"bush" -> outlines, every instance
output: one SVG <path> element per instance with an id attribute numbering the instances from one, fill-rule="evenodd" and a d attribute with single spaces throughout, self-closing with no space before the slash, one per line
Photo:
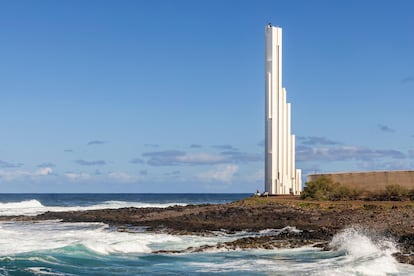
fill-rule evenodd
<path id="1" fill-rule="evenodd" d="M 410 200 L 414 200 L 414 189 L 411 189 L 409 190 L 407 195 Z"/>
<path id="2" fill-rule="evenodd" d="M 337 194 L 338 187 L 337 189 L 338 184 L 332 182 L 332 180 L 328 178 L 324 177 L 320 177 L 314 181 L 307 182 L 305 187 L 301 195 L 302 200 L 303 199 L 326 200 L 333 200 L 338 197 Z M 346 193 L 346 191 L 344 190 L 340 192 L 342 192 Z"/>
<path id="3" fill-rule="evenodd" d="M 414 189 L 408 189 L 398 184 L 387 185 L 384 190 L 372 192 L 373 191 L 368 192 L 361 188 L 356 188 L 343 185 L 339 183 L 335 183 L 330 179 L 326 177 L 321 177 L 313 181 L 307 182 L 305 187 L 301 195 L 301 199 L 322 200 L 330 200 L 334 201 L 343 200 L 356 200 L 360 199 L 370 201 L 370 200 L 385 201 L 391 201 L 414 200 Z"/>
<path id="4" fill-rule="evenodd" d="M 389 199 L 390 200 L 402 200 L 408 197 L 408 189 L 397 184 L 393 184 L 395 185 L 390 185 L 386 186 L 385 190 L 385 194 Z"/>
<path id="5" fill-rule="evenodd" d="M 319 199 L 323 196 L 321 191 L 326 188 L 329 184 L 329 180 L 324 177 L 320 177 L 322 178 L 319 178 L 314 181 L 306 182 L 302 193 L 301 194 L 301 198 L 304 199 Z"/>
<path id="6" fill-rule="evenodd" d="M 398 184 L 395 184 L 391 185 L 387 185 L 383 191 L 373 192 L 370 194 L 370 198 L 373 200 L 388 201 L 400 201 L 408 199 L 414 199 L 414 195 L 413 190 L 409 190 L 406 188 Z"/>
<path id="7" fill-rule="evenodd" d="M 307 182 L 303 192 L 302 191 L 301 199 L 326 200 L 330 200 L 334 201 L 343 200 L 355 200 L 361 198 L 365 192 L 363 189 L 353 188 L 343 185 L 339 183 L 335 183 L 330 179 L 325 177 L 321 177 L 313 181 Z"/>

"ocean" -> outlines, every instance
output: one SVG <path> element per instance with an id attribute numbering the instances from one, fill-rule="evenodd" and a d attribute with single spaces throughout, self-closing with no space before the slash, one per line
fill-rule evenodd
<path id="1" fill-rule="evenodd" d="M 146 232 L 144 228 L 136 228 L 128 232 L 120 232 L 108 225 L 101 223 L 64 223 L 57 221 L 28 222 L 0 221 L 0 275 L 403 275 L 414 275 L 414 266 L 399 263 L 390 255 L 397 250 L 394 242 L 385 238 L 374 240 L 356 228 L 349 228 L 336 235 L 330 243 L 338 250 L 332 251 L 323 251 L 310 247 L 292 249 L 258 250 L 211 250 L 197 253 L 157 254 L 152 252 L 159 250 L 179 250 L 204 245 L 213 245 L 219 242 L 230 241 L 243 237 L 277 234 L 280 229 L 269 229 L 259 232 L 238 232 L 230 234 L 219 231 L 210 236 L 176 235 Z M 201 204 L 217 204 L 229 202 L 250 196 L 247 194 L 0 194 L 0 216 L 21 215 L 33 216 L 48 211 L 69 211 L 111 208 L 134 207 L 159 207 L 163 208 L 174 205 Z M 287 225 L 285 230 L 296 231 L 301 230 Z"/>

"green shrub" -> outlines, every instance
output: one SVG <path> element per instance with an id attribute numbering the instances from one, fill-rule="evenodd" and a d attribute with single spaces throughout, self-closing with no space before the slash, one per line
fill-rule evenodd
<path id="1" fill-rule="evenodd" d="M 400 201 L 411 198 L 410 193 L 410 191 L 406 188 L 398 184 L 394 184 L 390 185 L 387 185 L 384 190 L 376 192 L 371 193 L 371 198 L 375 200 L 388 201 Z"/>
<path id="2" fill-rule="evenodd" d="M 313 181 L 307 182 L 305 187 L 301 195 L 301 199 L 320 200 L 330 200 L 334 201 L 341 200 L 356 200 L 361 199 L 369 201 L 391 201 L 414 200 L 414 189 L 408 189 L 398 184 L 388 185 L 383 190 L 375 191 L 365 191 L 365 189 L 346 186 L 339 183 L 335 183 L 330 179 L 326 177 L 321 177 Z"/>
<path id="3" fill-rule="evenodd" d="M 413 201 L 414 199 L 414 189 L 410 189 L 407 194 L 408 198 Z"/>
<path id="4" fill-rule="evenodd" d="M 313 203 L 306 202 L 302 203 L 299 203 L 298 206 L 302 208 L 311 209 L 318 209 L 320 208 L 320 204 L 318 203 Z"/>
<path id="5" fill-rule="evenodd" d="M 302 200 L 303 199 L 326 200 L 338 200 L 340 193 L 348 193 L 345 188 L 340 190 L 342 191 L 338 191 L 339 184 L 335 183 L 330 179 L 325 177 L 321 177 L 313 181 L 307 182 L 305 187 L 301 195 Z"/>
<path id="6" fill-rule="evenodd" d="M 403 187 L 398 184 L 393 184 L 395 185 L 390 185 L 386 186 L 385 190 L 385 194 L 391 199 L 393 198 L 397 198 L 397 200 L 401 200 L 401 198 L 405 198 L 408 197 L 408 192 L 409 192 L 407 188 Z"/>

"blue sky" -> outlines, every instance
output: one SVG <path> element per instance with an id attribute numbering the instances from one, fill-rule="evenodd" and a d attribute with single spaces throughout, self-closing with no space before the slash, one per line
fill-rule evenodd
<path id="1" fill-rule="evenodd" d="M 269 22 L 282 27 L 284 32 L 283 79 L 292 107 L 292 131 L 297 137 L 297 166 L 305 174 L 317 172 L 414 169 L 414 65 L 414 1 L 214 1 L 0 1 L 0 192 L 253 192 L 257 189 L 263 190 L 264 90 L 264 27 Z"/>

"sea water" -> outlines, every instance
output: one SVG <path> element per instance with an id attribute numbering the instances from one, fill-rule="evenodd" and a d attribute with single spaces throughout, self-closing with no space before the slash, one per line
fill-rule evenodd
<path id="1" fill-rule="evenodd" d="M 212 275 L 395 275 L 414 275 L 414 266 L 398 263 L 391 255 L 398 250 L 393 241 L 385 238 L 369 236 L 363 229 L 348 228 L 334 236 L 331 242 L 332 251 L 322 251 L 316 248 L 308 247 L 292 249 L 258 250 L 238 250 L 210 249 L 205 252 L 191 253 L 153 253 L 158 250 L 183 250 L 191 246 L 213 245 L 219 242 L 230 241 L 246 236 L 277 235 L 281 229 L 270 229 L 256 233 L 244 231 L 230 234 L 216 231 L 212 236 L 175 235 L 147 232 L 142 227 L 129 232 L 120 232 L 115 228 L 102 223 L 64 223 L 57 221 L 28 222 L 2 221 L 0 225 L 0 275 Z M 49 195 L 43 194 L 9 195 L 0 195 L 0 215 L 34 215 L 48 211 L 85 210 L 92 209 L 132 207 L 165 207 L 173 205 L 200 204 L 206 203 L 215 204 L 229 202 L 249 196 L 245 194 L 146 194 L 97 194 Z M 283 231 L 301 231 L 293 227 L 286 227 Z"/>

